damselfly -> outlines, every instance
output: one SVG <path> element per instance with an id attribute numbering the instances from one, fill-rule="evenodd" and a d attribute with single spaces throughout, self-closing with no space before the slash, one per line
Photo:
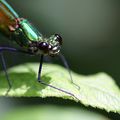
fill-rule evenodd
<path id="1" fill-rule="evenodd" d="M 5 60 L 3 55 L 3 51 L 14 52 L 18 52 L 26 54 L 35 55 L 40 55 L 40 62 L 38 74 L 38 82 L 44 85 L 48 86 L 65 93 L 75 97 L 72 93 L 62 89 L 48 84 L 41 80 L 41 73 L 43 61 L 45 55 L 52 56 L 54 56 L 59 55 L 62 60 L 67 68 L 70 75 L 71 82 L 79 88 L 79 86 L 78 86 L 73 82 L 70 70 L 68 65 L 64 57 L 60 52 L 61 47 L 62 43 L 62 37 L 58 34 L 52 35 L 51 37 L 47 38 L 43 37 L 43 36 L 28 20 L 20 17 L 19 16 L 9 4 L 4 0 L 0 0 L 0 32 L 5 36 L 12 41 L 16 42 L 21 48 L 22 49 L 18 49 L 13 47 L 4 47 L 0 46 L 0 55 L 2 62 L 3 68 L 5 72 L 6 78 L 8 82 L 9 87 L 8 91 L 10 90 L 12 86 L 8 75 L 7 72 Z"/>

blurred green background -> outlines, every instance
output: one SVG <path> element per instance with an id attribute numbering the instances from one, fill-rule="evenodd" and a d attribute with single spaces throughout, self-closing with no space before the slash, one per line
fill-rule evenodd
<path id="1" fill-rule="evenodd" d="M 86 75 L 95 73 L 100 72 L 105 72 L 112 76 L 120 87 L 120 0 L 33 0 L 27 0 L 29 1 L 21 0 L 7 0 L 13 7 L 17 11 L 20 16 L 26 18 L 36 26 L 42 34 L 49 37 L 52 34 L 58 33 L 62 35 L 63 39 L 62 53 L 64 54 L 72 70 L 78 73 Z M 26 62 L 35 62 L 39 61 L 39 57 L 29 57 L 25 55 L 17 54 L 6 54 L 7 67 Z M 31 101 L 30 104 L 35 104 L 36 100 L 38 104 L 41 104 L 37 98 L 33 100 L 31 99 L 12 99 L 4 98 L 5 100 L 7 99 L 7 103 L 13 104 L 13 106 L 18 103 L 19 104 L 26 104 L 26 100 Z M 102 113 L 111 118 L 116 120 L 120 120 L 119 115 L 110 114 Z M 0 35 L 1 39 L 0 44 L 5 45 L 12 43 L 8 43 L 7 39 Z M 55 100 L 58 101 L 54 103 L 54 101 L 48 102 L 51 99 L 47 99 L 48 104 L 59 104 L 59 99 Z M 55 63 L 61 64 L 63 63 L 58 61 L 60 60 L 52 59 L 52 62 Z M 66 102 L 70 102 L 68 106 L 73 106 L 78 104 L 73 103 L 70 101 L 65 101 Z M 63 104 L 64 100 L 60 100 Z M 40 101 L 44 102 L 42 99 Z"/>

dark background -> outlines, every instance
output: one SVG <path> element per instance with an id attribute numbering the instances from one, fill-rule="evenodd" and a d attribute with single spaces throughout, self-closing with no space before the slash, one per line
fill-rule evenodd
<path id="1" fill-rule="evenodd" d="M 21 0 L 9 0 L 9 2 L 18 13 L 22 17 L 26 18 L 35 25 L 42 34 L 49 37 L 52 34 L 58 33 L 62 35 L 63 39 L 62 53 L 64 54 L 72 70 L 80 74 L 88 75 L 89 74 L 93 74 L 99 72 L 105 72 L 112 76 L 120 87 L 120 1 L 118 0 L 33 0 L 27 0 L 29 1 Z M 40 61 L 38 57 L 31 58 L 24 55 L 12 54 L 6 54 L 7 67 L 26 62 L 35 62 Z M 10 44 L 6 38 L 1 37 L 0 43 L 4 45 Z M 113 115 L 113 114 L 109 116 L 112 116 L 115 120 L 119 120 L 118 115 Z M 55 63 L 61 63 L 53 59 L 52 61 Z M 24 100 L 20 100 L 20 101 L 25 104 Z M 36 101 L 31 100 L 31 104 Z M 19 101 L 15 99 L 14 102 Z"/>

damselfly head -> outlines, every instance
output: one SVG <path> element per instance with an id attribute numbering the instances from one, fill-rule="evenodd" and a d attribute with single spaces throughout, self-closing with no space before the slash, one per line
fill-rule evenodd
<path id="1" fill-rule="evenodd" d="M 54 35 L 50 36 L 52 37 L 46 38 L 45 38 L 43 42 L 39 42 L 37 48 L 38 46 L 38 50 L 39 48 L 42 52 L 42 53 L 47 55 L 54 56 L 58 54 L 59 54 L 62 43 L 62 37 L 60 35 L 56 34 Z"/>
<path id="2" fill-rule="evenodd" d="M 50 36 L 52 37 L 47 38 L 43 38 L 39 41 L 35 42 L 37 41 L 32 41 L 29 46 L 29 51 L 33 53 L 34 55 L 34 53 L 37 54 L 42 54 L 52 56 L 58 55 L 60 51 L 62 43 L 62 37 L 60 35 L 56 34 L 54 35 Z"/>

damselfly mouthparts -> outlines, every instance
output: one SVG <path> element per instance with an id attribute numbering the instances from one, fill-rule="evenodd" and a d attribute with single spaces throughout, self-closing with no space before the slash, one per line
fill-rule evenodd
<path id="1" fill-rule="evenodd" d="M 55 89 L 75 97 L 72 93 L 62 89 L 48 84 L 41 80 L 41 73 L 43 60 L 45 55 L 54 56 L 59 55 L 67 68 L 70 75 L 71 81 L 71 82 L 79 88 L 79 86 L 78 86 L 73 82 L 70 70 L 68 65 L 64 57 L 60 52 L 61 47 L 62 43 L 62 37 L 58 34 L 52 35 L 51 37 L 47 38 L 43 37 L 43 36 L 28 20 L 20 17 L 19 16 L 9 4 L 4 0 L 0 0 L 0 32 L 10 40 L 15 42 L 22 48 L 20 49 L 19 49 L 11 47 L 4 47 L 0 46 L 0 54 L 4 71 L 5 71 L 6 78 L 8 82 L 9 88 L 7 92 L 7 94 L 12 86 L 8 75 L 7 72 L 5 61 L 3 54 L 3 51 L 16 52 L 20 52 L 25 54 L 40 55 L 40 64 L 38 74 L 38 82 L 44 85 L 49 86 Z"/>

